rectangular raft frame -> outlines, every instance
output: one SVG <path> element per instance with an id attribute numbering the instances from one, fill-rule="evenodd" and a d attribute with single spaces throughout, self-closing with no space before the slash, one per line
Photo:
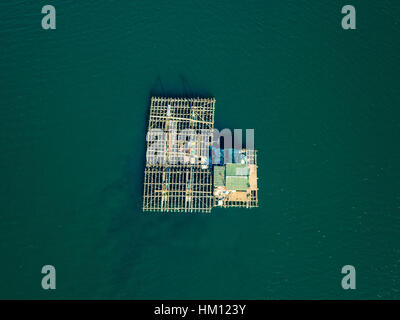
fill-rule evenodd
<path id="1" fill-rule="evenodd" d="M 152 97 L 151 100 L 147 142 L 147 157 L 144 182 L 143 211 L 154 211 L 201 212 L 210 212 L 213 205 L 213 181 L 211 171 L 208 165 L 201 164 L 201 155 L 207 155 L 212 138 L 214 123 L 215 98 L 172 98 Z M 179 150 L 170 150 L 167 146 L 163 153 L 165 157 L 162 162 L 152 151 L 151 144 L 155 142 L 153 134 L 157 134 L 157 129 L 167 133 L 159 137 L 159 145 L 168 146 L 169 138 L 169 130 L 175 129 L 179 132 L 186 129 L 189 134 L 188 139 L 196 140 L 196 149 L 192 158 L 193 164 L 189 162 L 183 163 L 178 161 L 174 162 L 169 160 L 182 159 L 182 155 Z"/>

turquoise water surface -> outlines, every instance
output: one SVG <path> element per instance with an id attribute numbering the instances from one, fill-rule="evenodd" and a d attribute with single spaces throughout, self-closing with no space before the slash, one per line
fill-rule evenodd
<path id="1" fill-rule="evenodd" d="M 350 1 L 357 8 L 357 30 L 341 29 L 343 1 L 197 1 L 77 1 L 67 0 L 35 1 L 1 1 L 0 8 L 0 298 L 39 299 L 392 299 L 400 299 L 400 149 L 400 103 L 399 95 L 400 3 L 396 1 Z M 141 210 L 147 113 L 150 95 L 211 96 L 216 98 L 215 128 L 254 128 L 259 168 L 259 209 L 214 209 L 211 214 L 143 214 Z M 41 267 L 48 263 L 57 269 L 57 290 L 47 292 L 41 288 Z M 53 4 L 57 11 L 57 30 L 41 29 L 41 7 L 46 4 Z M 350 264 L 357 269 L 357 289 L 344 291 L 341 286 L 341 267 Z"/>

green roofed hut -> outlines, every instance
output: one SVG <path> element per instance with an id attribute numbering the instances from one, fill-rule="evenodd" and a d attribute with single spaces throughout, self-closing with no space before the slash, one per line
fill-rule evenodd
<path id="1" fill-rule="evenodd" d="M 226 186 L 227 190 L 246 191 L 249 187 L 249 169 L 247 165 L 245 164 L 237 164 L 233 163 L 235 164 L 226 164 Z"/>

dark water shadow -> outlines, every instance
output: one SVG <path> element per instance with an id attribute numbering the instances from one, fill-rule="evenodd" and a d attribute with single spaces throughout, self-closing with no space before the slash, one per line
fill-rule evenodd
<path id="1" fill-rule="evenodd" d="M 133 283 L 141 287 L 145 285 L 138 270 L 143 270 L 149 255 L 157 261 L 162 261 L 170 249 L 174 250 L 174 243 L 188 243 L 193 245 L 193 234 L 201 235 L 205 233 L 205 226 L 211 216 L 203 213 L 170 213 L 142 212 L 142 204 L 145 161 L 147 125 L 149 118 L 149 109 L 148 106 L 142 120 L 147 122 L 142 137 L 143 144 L 134 146 L 128 150 L 135 150 L 135 152 L 127 155 L 121 168 L 121 174 L 119 178 L 103 188 L 97 199 L 96 206 L 100 206 L 105 212 L 107 218 L 106 233 L 99 246 L 103 252 L 112 271 L 113 294 L 133 297 L 135 290 L 127 286 Z M 157 94 L 161 95 L 165 94 L 160 78 L 153 87 L 147 102 L 149 106 L 150 97 Z M 175 92 L 170 96 L 178 96 Z"/>
<path id="2" fill-rule="evenodd" d="M 159 75 L 152 87 L 149 94 L 149 101 L 152 96 L 163 97 L 189 98 L 209 98 L 213 97 L 213 94 L 207 90 L 198 88 L 194 89 L 189 80 L 183 75 L 179 75 L 179 81 L 174 81 L 168 82 L 164 80 Z"/>

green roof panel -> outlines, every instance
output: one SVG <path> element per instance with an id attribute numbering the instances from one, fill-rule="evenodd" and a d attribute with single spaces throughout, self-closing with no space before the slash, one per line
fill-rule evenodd
<path id="1" fill-rule="evenodd" d="M 225 167 L 223 166 L 215 166 L 214 169 L 214 187 L 225 186 Z"/>
<path id="2" fill-rule="evenodd" d="M 245 191 L 246 190 L 248 189 L 249 185 L 247 176 L 227 176 L 226 179 L 226 186 L 227 190 Z"/>
<path id="3" fill-rule="evenodd" d="M 249 169 L 246 164 L 226 164 L 226 176 L 248 176 L 249 174 Z"/>

